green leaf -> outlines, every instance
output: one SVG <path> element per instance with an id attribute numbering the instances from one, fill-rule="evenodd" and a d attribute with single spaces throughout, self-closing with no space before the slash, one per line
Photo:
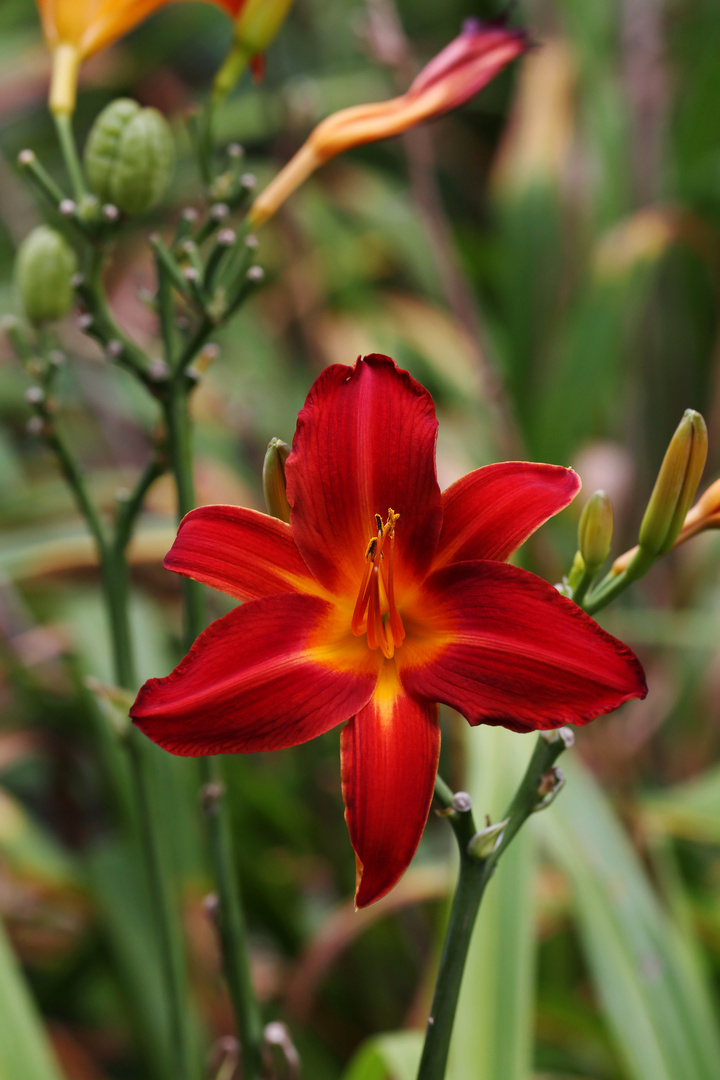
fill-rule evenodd
<path id="1" fill-rule="evenodd" d="M 62 1075 L 56 1062 L 38 1012 L 28 989 L 19 965 L 7 939 L 3 925 L 0 920 L 0 1039 L 0 1080 L 62 1080 Z"/>
<path id="2" fill-rule="evenodd" d="M 575 759 L 563 764 L 569 784 L 552 808 L 537 817 L 537 827 L 552 856 L 567 876 L 573 890 L 579 929 L 594 987 L 630 1077 L 636 1080 L 678 1080 L 716 1076 L 720 1050 L 716 1008 L 695 961 L 694 950 L 659 903 L 642 866 L 610 804 L 590 774 Z"/>
<path id="3" fill-rule="evenodd" d="M 505 853 L 483 899 L 469 951 L 451 1045 L 448 1080 L 467 1080 L 471 1062 L 472 1080 L 526 1080 L 531 1073 L 534 994 L 534 907 L 532 893 L 535 843 L 530 830 L 524 828 Z M 467 732 L 467 787 L 472 797 L 476 823 L 480 826 L 488 813 L 493 821 L 500 820 L 524 771 L 534 743 L 500 727 L 487 727 Z"/>
<path id="4" fill-rule="evenodd" d="M 415 1080 L 422 1048 L 422 1035 L 418 1032 L 397 1032 L 378 1036 L 367 1041 L 354 1057 L 344 1075 L 342 1080 Z"/>

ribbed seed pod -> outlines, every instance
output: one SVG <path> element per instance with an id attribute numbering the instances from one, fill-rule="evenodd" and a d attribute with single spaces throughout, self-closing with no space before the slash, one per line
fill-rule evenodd
<path id="1" fill-rule="evenodd" d="M 85 151 L 85 168 L 90 185 L 103 202 L 114 205 L 128 215 L 142 214 L 156 206 L 165 194 L 172 176 L 175 154 L 172 132 L 165 118 L 156 109 L 144 108 L 130 99 L 118 99 L 105 108 L 96 120 L 88 138 Z"/>
<path id="2" fill-rule="evenodd" d="M 73 250 L 61 234 L 48 226 L 40 226 L 32 231 L 19 247 L 15 264 L 15 279 L 25 312 L 31 322 L 39 323 L 57 320 L 65 316 L 73 306 L 73 295 L 72 278 L 77 268 L 77 260 Z"/>

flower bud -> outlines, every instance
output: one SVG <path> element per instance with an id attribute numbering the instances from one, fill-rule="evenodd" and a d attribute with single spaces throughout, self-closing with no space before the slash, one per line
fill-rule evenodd
<path id="1" fill-rule="evenodd" d="M 704 468 L 708 445 L 706 425 L 703 418 L 697 411 L 687 409 L 670 443 L 662 464 L 640 528 L 639 537 L 639 547 L 651 556 L 659 556 L 670 550 L 679 534 L 696 492 Z"/>
<path id="2" fill-rule="evenodd" d="M 103 203 L 115 206 L 128 215 L 142 214 L 156 206 L 163 197 L 169 185 L 173 170 L 175 153 L 172 134 L 166 119 L 155 109 L 143 108 L 134 100 L 123 98 L 113 102 L 104 109 L 96 119 L 87 141 L 84 158 L 85 168 L 89 183 Z"/>
<path id="3" fill-rule="evenodd" d="M 716 480 L 703 494 L 698 501 L 687 514 L 680 534 L 675 545 L 683 542 L 699 532 L 709 529 L 720 528 L 720 480 Z"/>
<path id="4" fill-rule="evenodd" d="M 249 211 L 249 223 L 254 227 L 266 222 L 296 189 L 320 166 L 337 155 L 355 147 L 400 134 L 462 105 L 482 89 L 511 61 L 527 51 L 529 44 L 523 32 L 509 28 L 503 22 L 484 24 L 472 19 L 467 21 L 461 34 L 436 56 L 418 75 L 405 94 L 390 100 L 347 108 L 329 116 L 316 127 L 304 145 L 254 202 Z"/>
<path id="5" fill-rule="evenodd" d="M 266 505 L 269 514 L 286 522 L 290 523 L 290 507 L 287 499 L 286 488 L 285 463 L 291 451 L 291 447 L 280 439 L 274 438 L 269 443 L 264 460 L 262 480 Z"/>
<path id="6" fill-rule="evenodd" d="M 225 96 L 233 87 L 249 63 L 261 77 L 263 69 L 263 55 L 280 30 L 292 6 L 293 0 L 245 0 L 236 19 L 234 39 L 229 55 L 216 77 L 214 85 L 215 95 Z"/>
<path id="7" fill-rule="evenodd" d="M 611 500 L 604 491 L 600 490 L 595 492 L 586 504 L 582 512 L 578 529 L 578 546 L 586 571 L 592 575 L 596 574 L 608 556 L 612 539 L 614 520 Z"/>
<path id="8" fill-rule="evenodd" d="M 77 266 L 75 253 L 63 236 L 55 230 L 47 226 L 39 226 L 20 245 L 15 264 L 15 279 L 26 314 L 30 321 L 38 323 L 60 319 L 72 309 L 74 299 L 72 282 Z"/>

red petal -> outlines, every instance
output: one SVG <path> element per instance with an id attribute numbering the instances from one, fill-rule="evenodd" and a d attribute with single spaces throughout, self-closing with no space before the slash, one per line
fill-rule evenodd
<path id="1" fill-rule="evenodd" d="M 353 637 L 331 604 L 319 598 L 300 594 L 270 596 L 243 605 L 212 624 L 198 639 L 180 665 L 166 678 L 148 680 L 130 711 L 134 721 L 149 738 L 173 753 L 189 756 L 233 752 L 255 752 L 294 746 L 324 733 L 362 708 L 374 692 L 383 657 L 369 650 L 364 640 Z"/>
<path id="2" fill-rule="evenodd" d="M 396 657 L 402 686 L 413 696 L 444 702 L 459 710 L 472 724 L 491 723 L 519 731 L 554 728 L 566 723 L 583 724 L 635 697 L 644 697 L 647 690 L 641 665 L 629 648 L 602 630 L 589 616 L 540 578 L 502 562 L 477 562 L 457 563 L 429 577 L 422 602 L 425 627 L 432 627 L 432 636 L 411 638 L 410 620 L 405 620 L 409 635 Z"/>
<path id="3" fill-rule="evenodd" d="M 433 564 L 434 569 L 456 562 L 482 559 L 505 560 L 542 524 L 569 504 L 580 489 L 580 479 L 573 470 L 554 465 L 520 462 L 505 462 L 487 466 L 464 476 L 443 493 L 443 526 Z"/>
<path id="4" fill-rule="evenodd" d="M 396 530 L 396 573 L 400 582 L 422 579 L 429 568 L 440 531 L 442 519 L 441 497 L 435 473 L 435 446 L 437 427 L 433 402 L 428 392 L 387 357 L 375 355 L 359 360 L 353 368 L 336 364 L 326 369 L 316 381 L 299 416 L 292 454 L 285 465 L 293 535 L 302 556 L 315 578 L 334 593 L 355 597 L 363 574 L 368 541 L 377 531 L 374 514 L 386 517 L 389 506 L 401 515 Z"/>
<path id="5" fill-rule="evenodd" d="M 344 728 L 341 735 L 341 761 L 343 794 L 346 807 L 346 819 L 357 862 L 356 907 L 363 907 L 379 899 L 392 889 L 406 870 L 418 846 L 428 815 L 433 793 L 440 748 L 440 734 L 437 705 L 417 702 L 402 692 L 393 665 L 386 665 L 377 688 L 370 702 Z"/>
<path id="6" fill-rule="evenodd" d="M 442 104 L 442 111 L 456 108 L 476 94 L 500 72 L 509 62 L 528 50 L 529 44 L 526 34 L 521 30 L 509 28 L 501 22 L 483 23 L 475 19 L 468 19 L 461 34 L 450 43 L 421 70 L 408 91 L 408 96 L 417 96 L 434 91 Z"/>
<path id="7" fill-rule="evenodd" d="M 168 569 L 211 586 L 241 600 L 249 600 L 273 594 L 300 591 L 318 593 L 322 591 L 310 574 L 297 549 L 289 526 L 282 521 L 252 510 L 232 506 L 219 505 L 201 507 L 188 513 L 181 522 L 176 540 L 164 561 L 164 566 Z"/>

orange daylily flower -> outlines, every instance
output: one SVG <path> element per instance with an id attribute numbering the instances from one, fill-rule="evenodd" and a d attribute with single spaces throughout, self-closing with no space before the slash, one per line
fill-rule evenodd
<path id="1" fill-rule="evenodd" d="M 256 226 L 268 220 L 295 190 L 319 167 L 332 158 L 354 147 L 400 134 L 421 123 L 439 116 L 462 105 L 482 89 L 510 62 L 528 49 L 529 43 L 525 33 L 498 23 L 483 24 L 473 19 L 466 22 L 461 33 L 422 70 L 405 94 L 387 101 L 348 108 L 331 115 L 319 124 L 295 156 L 255 201 L 250 211 L 250 222 Z"/>
<path id="2" fill-rule="evenodd" d="M 53 72 L 49 106 L 57 114 L 69 114 L 74 110 L 78 69 L 82 61 L 94 53 L 108 46 L 138 25 L 156 10 L 166 5 L 170 0 L 37 0 L 45 37 L 53 55 Z M 237 16 L 246 0 L 211 0 L 226 11 L 233 19 Z"/>

